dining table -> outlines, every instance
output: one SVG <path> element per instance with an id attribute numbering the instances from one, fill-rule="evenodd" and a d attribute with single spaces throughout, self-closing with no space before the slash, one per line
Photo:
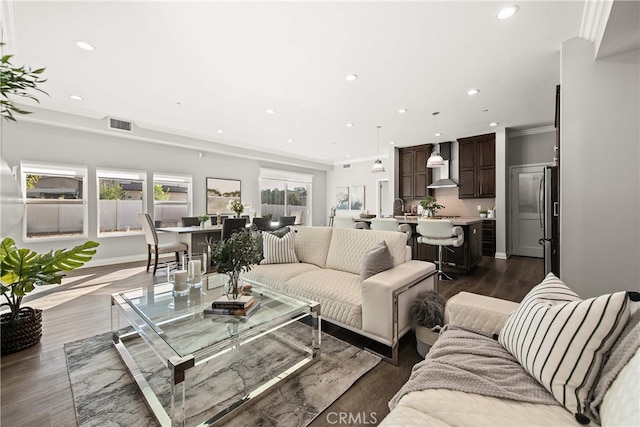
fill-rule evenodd
<path id="1" fill-rule="evenodd" d="M 210 240 L 216 241 L 220 240 L 222 231 L 222 225 L 215 225 L 206 227 L 196 226 L 185 227 L 183 226 L 175 227 L 158 227 L 156 231 L 167 233 L 173 233 L 176 237 L 176 241 L 188 244 L 188 252 L 190 256 L 193 253 L 199 253 L 206 252 L 207 240 L 212 241 Z"/>

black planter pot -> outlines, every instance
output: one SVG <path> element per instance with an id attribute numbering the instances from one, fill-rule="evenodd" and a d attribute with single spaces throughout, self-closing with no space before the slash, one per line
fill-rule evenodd
<path id="1" fill-rule="evenodd" d="M 1 351 L 2 355 L 8 354 L 20 351 L 30 347 L 36 344 L 40 341 L 42 334 L 42 310 L 26 307 L 22 307 L 19 312 L 18 318 L 14 323 L 10 322 L 10 313 L 1 314 L 0 319 Z"/>

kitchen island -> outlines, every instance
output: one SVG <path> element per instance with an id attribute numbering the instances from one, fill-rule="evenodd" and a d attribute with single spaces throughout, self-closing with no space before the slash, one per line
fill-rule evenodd
<path id="1" fill-rule="evenodd" d="M 450 246 L 443 249 L 443 269 L 448 272 L 461 273 L 466 274 L 472 271 L 482 259 L 482 228 L 483 218 L 477 217 L 456 217 L 444 218 L 436 217 L 433 219 L 447 219 L 451 221 L 452 225 L 462 227 L 464 234 L 464 244 L 458 248 Z M 418 221 L 421 217 L 417 216 L 408 215 L 395 217 L 400 224 L 407 224 L 411 225 L 413 231 L 411 239 L 408 243 L 412 249 L 412 259 L 433 262 L 437 260 L 438 254 L 438 247 L 436 246 L 418 243 L 417 239 L 418 235 L 416 229 Z M 370 219 L 357 218 L 356 221 L 366 222 L 370 223 Z"/>

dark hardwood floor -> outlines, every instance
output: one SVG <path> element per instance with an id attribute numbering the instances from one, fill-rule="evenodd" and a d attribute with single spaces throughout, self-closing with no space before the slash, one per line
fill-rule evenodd
<path id="1" fill-rule="evenodd" d="M 0 359 L 0 425 L 8 427 L 19 426 L 75 426 L 76 422 L 71 391 L 63 348 L 63 344 L 110 331 L 110 295 L 117 291 L 164 281 L 165 275 L 158 273 L 155 277 L 146 272 L 142 262 L 112 266 L 81 269 L 68 275 L 61 285 L 44 288 L 38 292 L 25 298 L 25 305 L 44 310 L 43 339 L 38 345 L 18 353 L 4 356 Z M 340 416 L 351 416 L 352 421 L 360 421 L 362 425 L 376 425 L 388 412 L 387 403 L 409 377 L 412 366 L 421 359 L 416 350 L 414 334 L 407 334 L 401 341 L 399 367 L 382 362 L 356 382 L 356 384 L 313 421 L 312 426 L 334 425 Z M 439 291 L 447 298 L 462 290 L 514 301 L 518 301 L 543 278 L 543 265 L 540 259 L 513 257 L 507 261 L 484 257 L 478 268 L 468 276 L 459 275 L 454 282 L 442 282 Z M 370 340 L 324 322 L 323 330 L 360 347 L 367 345 Z"/>

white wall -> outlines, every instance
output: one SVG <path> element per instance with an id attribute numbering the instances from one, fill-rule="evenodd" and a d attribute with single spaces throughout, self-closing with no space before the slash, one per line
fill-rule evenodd
<path id="1" fill-rule="evenodd" d="M 344 168 L 343 165 L 335 165 L 332 171 L 327 173 L 327 212 L 325 212 L 324 224 L 328 223 L 329 210 L 332 206 L 336 206 L 336 187 L 365 185 L 365 206 L 364 210 L 372 213 L 376 213 L 376 201 L 377 181 L 381 179 L 389 179 L 389 200 L 383 201 L 385 205 L 391 207 L 393 202 L 394 186 L 392 178 L 395 172 L 392 161 L 389 157 L 381 159 L 385 167 L 385 172 L 379 173 L 371 173 L 371 167 L 374 160 L 359 160 L 350 164 L 349 168 Z M 336 216 L 351 216 L 356 217 L 362 212 L 353 210 L 337 210 Z M 386 209 L 391 212 L 393 209 Z"/>
<path id="2" fill-rule="evenodd" d="M 637 63 L 616 62 L 616 57 L 594 62 L 594 44 L 579 38 L 562 43 L 561 63 L 561 278 L 583 298 L 618 290 L 640 289 L 640 127 L 640 69 Z"/>
<path id="3" fill-rule="evenodd" d="M 68 164 L 87 165 L 89 171 L 87 185 L 89 215 L 88 222 L 89 238 L 100 243 L 97 254 L 92 261 L 93 265 L 146 258 L 146 243 L 143 235 L 103 238 L 97 238 L 96 233 L 97 212 L 95 167 L 107 167 L 147 171 L 147 180 L 151 182 L 154 172 L 188 174 L 193 176 L 193 214 L 197 215 L 205 213 L 206 191 L 206 177 L 241 179 L 242 202 L 249 202 L 254 206 L 259 206 L 259 168 L 263 167 L 313 174 L 313 224 L 318 225 L 326 221 L 326 172 L 307 168 L 286 166 L 278 163 L 225 155 L 219 153 L 203 152 L 203 157 L 198 157 L 198 151 L 174 146 L 121 138 L 114 134 L 103 134 L 65 127 L 61 127 L 19 119 L 18 124 L 4 121 L 2 129 L 2 158 L 11 166 L 18 165 L 23 160 Z M 22 223 L 9 234 L 14 239 L 19 247 L 28 247 L 38 251 L 47 251 L 54 248 L 71 247 L 87 239 L 40 242 L 22 242 Z M 152 212 L 152 194 L 147 195 L 147 211 Z M 165 138 L 178 141 L 181 137 L 164 134 Z M 68 118 L 70 123 L 76 118 Z"/>

